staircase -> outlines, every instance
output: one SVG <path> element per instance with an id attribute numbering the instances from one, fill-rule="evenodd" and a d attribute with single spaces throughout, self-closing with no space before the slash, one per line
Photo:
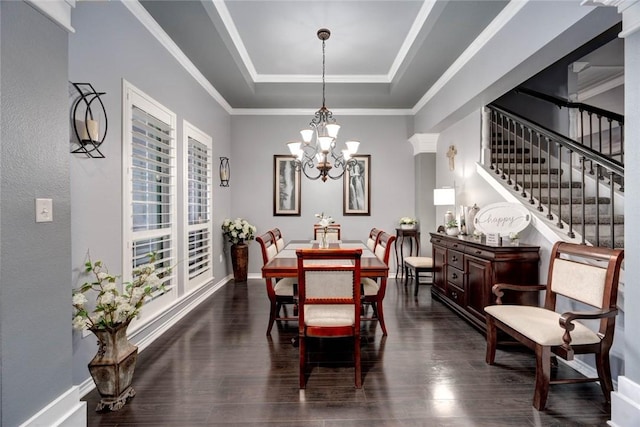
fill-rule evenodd
<path id="1" fill-rule="evenodd" d="M 544 214 L 559 234 L 563 234 L 570 239 L 577 239 L 584 244 L 620 248 L 624 247 L 624 167 L 621 161 L 621 144 L 609 144 L 592 147 L 554 132 L 498 106 L 492 104 L 487 107 L 489 111 L 490 159 L 489 168 L 502 183 L 521 196 L 522 202 Z M 593 141 L 593 136 L 583 136 L 579 139 Z M 597 135 L 601 142 L 602 134 L 601 130 Z"/>

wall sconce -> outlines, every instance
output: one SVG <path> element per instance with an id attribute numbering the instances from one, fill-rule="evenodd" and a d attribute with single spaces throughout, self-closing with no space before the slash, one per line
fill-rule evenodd
<path id="1" fill-rule="evenodd" d="M 107 131 L 107 119 L 106 110 L 100 98 L 106 92 L 97 92 L 90 83 L 72 83 L 79 94 L 73 103 L 71 117 L 71 123 L 74 134 L 71 141 L 73 145 L 79 146 L 71 151 L 71 153 L 82 153 L 92 158 L 104 158 L 105 156 L 100 152 L 99 147 L 104 141 Z M 100 123 L 102 120 L 103 126 L 102 132 L 100 129 Z"/>
<path id="2" fill-rule="evenodd" d="M 220 157 L 219 176 L 220 174 L 220 186 L 223 187 L 229 187 L 230 169 L 229 162 L 229 158 L 227 157 Z"/>
<path id="3" fill-rule="evenodd" d="M 433 197 L 435 206 L 455 206 L 455 188 L 443 188 L 439 189 L 434 189 Z M 450 209 L 445 213 L 444 222 L 445 227 L 447 223 L 455 218 L 453 213 Z"/>

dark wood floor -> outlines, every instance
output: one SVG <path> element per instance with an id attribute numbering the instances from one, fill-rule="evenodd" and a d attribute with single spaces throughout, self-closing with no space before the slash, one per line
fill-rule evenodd
<path id="1" fill-rule="evenodd" d="M 484 361 L 485 343 L 484 336 L 431 296 L 429 285 L 422 285 L 418 297 L 414 299 L 412 283 L 408 289 L 391 279 L 384 305 L 389 335 L 383 339 L 379 326 L 372 322 L 363 327 L 363 389 L 355 390 L 349 352 L 343 353 L 340 349 L 350 347 L 343 342 L 316 343 L 314 349 L 334 350 L 332 357 L 317 351 L 311 354 L 313 366 L 305 391 L 298 389 L 298 350 L 290 342 L 297 333 L 296 322 L 274 327 L 271 340 L 265 336 L 268 308 L 263 280 L 251 280 L 241 284 L 229 283 L 140 354 L 133 382 L 137 395 L 119 412 L 97 414 L 94 410 L 99 398 L 96 390 L 87 395 L 89 426 L 299 426 L 322 427 L 351 426 L 373 427 L 390 426 L 605 426 L 610 414 L 597 383 L 552 386 L 546 411 L 538 412 L 531 407 L 534 377 L 534 358 L 527 351 L 498 350 L 496 366 L 487 366 Z M 570 369 L 560 363 L 558 369 L 564 374 Z"/>

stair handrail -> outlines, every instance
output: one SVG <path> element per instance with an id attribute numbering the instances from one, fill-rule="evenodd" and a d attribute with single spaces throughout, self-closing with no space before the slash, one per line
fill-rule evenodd
<path id="1" fill-rule="evenodd" d="M 620 176 L 624 178 L 624 165 L 620 162 L 602 155 L 597 151 L 592 149 L 557 132 L 546 128 L 539 124 L 525 118 L 509 110 L 503 108 L 491 103 L 489 107 L 522 124 L 528 127 L 542 135 L 546 136 L 555 140 L 561 145 L 591 161 L 602 166 Z"/>
<path id="2" fill-rule="evenodd" d="M 562 98 L 547 94 L 534 90 L 522 87 L 519 87 L 513 90 L 517 93 L 520 93 L 552 103 L 560 108 L 564 107 L 569 108 L 576 108 L 582 111 L 590 112 L 608 119 L 614 120 L 624 125 L 624 115 L 579 102 L 573 102 Z"/>

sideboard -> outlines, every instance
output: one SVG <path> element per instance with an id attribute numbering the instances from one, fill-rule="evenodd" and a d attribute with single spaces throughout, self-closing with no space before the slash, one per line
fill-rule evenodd
<path id="1" fill-rule="evenodd" d="M 464 236 L 453 237 L 438 233 L 430 233 L 434 268 L 433 284 L 431 289 L 432 295 L 462 316 L 483 332 L 486 330 L 484 307 L 496 303 L 491 288 L 495 283 L 510 283 L 516 285 L 538 285 L 539 275 L 539 247 L 530 245 L 516 245 L 492 246 L 483 244 L 472 237 Z M 538 305 L 538 292 L 508 292 L 503 299 L 504 304 L 517 304 Z"/>

